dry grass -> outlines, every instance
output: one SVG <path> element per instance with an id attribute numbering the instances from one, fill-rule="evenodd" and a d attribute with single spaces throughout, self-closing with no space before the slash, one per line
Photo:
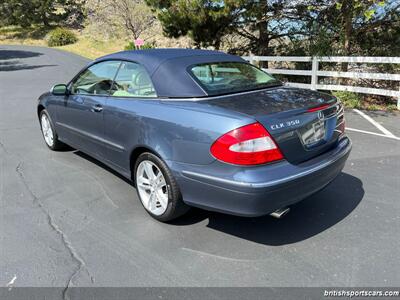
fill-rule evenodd
<path id="1" fill-rule="evenodd" d="M 96 40 L 85 34 L 74 29 L 74 32 L 78 38 L 78 42 L 70 45 L 55 47 L 56 48 L 71 52 L 92 59 L 115 52 L 123 50 L 125 45 L 129 42 L 122 40 L 114 40 L 102 41 Z M 23 28 L 16 26 L 10 26 L 6 27 L 0 28 L 0 45 L 24 45 L 47 46 L 46 35 L 52 28 L 35 27 Z"/>
<path id="2" fill-rule="evenodd" d="M 54 47 L 64 50 L 92 59 L 115 52 L 123 50 L 128 43 L 129 42 L 127 38 L 111 39 L 106 39 L 103 35 L 97 34 L 90 30 L 85 29 L 83 30 L 72 30 L 76 35 L 79 41 L 74 44 L 58 47 Z M 8 26 L 0 28 L 0 45 L 28 45 L 47 46 L 46 36 L 49 31 L 55 28 L 54 26 L 50 27 L 34 26 L 27 28 L 22 28 L 18 26 Z M 156 27 L 150 37 L 146 38 L 146 41 L 152 42 L 156 42 L 157 47 L 176 48 L 185 48 L 193 46 L 189 37 L 183 37 L 176 39 L 164 37 L 161 32 L 161 27 Z"/>
<path id="3" fill-rule="evenodd" d="M 125 41 L 114 40 L 104 41 L 95 40 L 87 36 L 78 36 L 78 42 L 74 44 L 64 46 L 56 47 L 57 48 L 74 53 L 78 54 L 85 57 L 92 59 L 108 54 L 119 51 L 123 50 L 127 42 Z"/>
<path id="4" fill-rule="evenodd" d="M 0 44 L 21 45 L 34 45 L 45 46 L 47 42 L 43 39 L 47 33 L 51 28 L 45 29 L 41 27 L 26 28 L 22 28 L 17 26 L 9 26 L 0 28 Z"/>

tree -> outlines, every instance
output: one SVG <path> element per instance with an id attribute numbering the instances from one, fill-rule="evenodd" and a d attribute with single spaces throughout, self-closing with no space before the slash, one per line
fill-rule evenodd
<path id="1" fill-rule="evenodd" d="M 212 46 L 217 49 L 221 48 L 221 43 L 224 37 L 232 34 L 242 38 L 245 42 L 230 51 L 237 52 L 252 52 L 259 55 L 269 55 L 273 53 L 272 43 L 280 42 L 289 36 L 302 34 L 301 28 L 298 23 L 293 21 L 295 18 L 294 14 L 299 1 L 279 0 L 274 1 L 218 0 L 189 0 L 185 1 L 175 0 L 146 0 L 147 3 L 157 11 L 159 19 L 163 26 L 164 33 L 170 37 L 176 37 L 188 35 L 193 39 L 197 47 L 205 47 Z"/>
<path id="2" fill-rule="evenodd" d="M 89 21 L 104 30 L 103 26 L 106 25 L 109 29 L 117 34 L 120 28 L 124 28 L 125 32 L 133 39 L 137 39 L 147 31 L 154 23 L 156 19 L 150 8 L 143 1 L 139 0 L 88 0 L 86 5 L 88 9 L 88 13 Z"/>
<path id="3" fill-rule="evenodd" d="M 311 46 L 310 50 L 311 54 L 317 54 L 326 55 L 333 54 L 346 56 L 355 54 L 362 55 L 374 55 L 374 52 L 382 52 L 377 49 L 386 49 L 386 55 L 390 55 L 388 49 L 399 46 L 395 41 L 399 39 L 400 15 L 400 3 L 396 1 L 358 0 L 348 0 L 328 1 L 312 0 L 308 2 L 308 19 L 305 32 L 308 32 L 308 40 Z M 330 47 L 325 49 L 320 44 L 325 40 L 329 40 Z M 371 38 L 376 39 L 372 44 Z"/>
<path id="4" fill-rule="evenodd" d="M 27 27 L 33 24 L 43 24 L 44 26 L 48 26 L 52 23 L 58 23 L 68 17 L 71 9 L 75 9 L 79 7 L 82 0 L 2 0 L 0 7 L 0 15 L 3 25 L 19 25 L 23 27 Z"/>
<path id="5" fill-rule="evenodd" d="M 137 0 L 115 0 L 110 3 L 115 12 L 120 19 L 127 32 L 129 32 L 133 39 L 137 39 L 142 33 L 152 26 L 156 19 L 147 5 L 143 1 Z"/>
<path id="6" fill-rule="evenodd" d="M 302 11 L 305 22 L 305 32 L 307 32 L 307 37 L 298 42 L 296 49 L 291 48 L 298 53 L 302 51 L 301 55 L 327 55 L 352 56 L 356 55 L 363 56 L 396 56 L 400 55 L 400 2 L 393 0 L 382 1 L 380 0 L 310 0 L 303 3 L 307 8 Z M 375 68 L 381 72 L 393 72 L 393 65 L 375 65 Z M 349 67 L 349 63 L 340 63 L 340 70 L 344 72 L 348 71 Z M 353 80 L 342 78 L 338 81 L 343 84 L 350 84 Z M 363 83 L 373 87 L 376 83 L 370 80 L 363 80 Z M 387 82 L 387 88 L 393 88 L 393 82 Z"/>
<path id="7" fill-rule="evenodd" d="M 377 1 L 369 0 L 304 0 L 302 9 L 297 12 L 303 20 L 304 31 L 306 35 L 292 40 L 285 48 L 281 50 L 284 55 L 350 56 L 400 56 L 400 2 L 396 0 Z M 352 68 L 358 71 L 362 69 L 368 72 L 373 68 L 375 72 L 388 73 L 397 73 L 400 69 L 394 64 L 373 64 L 366 65 L 342 63 L 338 65 L 327 63 L 321 63 L 320 68 L 327 70 L 339 70 L 345 72 Z M 330 78 L 320 80 L 335 81 L 345 85 L 350 85 L 355 82 L 360 85 L 390 89 L 398 89 L 397 83 L 393 81 L 380 81 L 365 79 L 354 80 L 343 78 L 334 79 Z M 308 82 L 308 78 L 298 76 L 294 79 L 304 82 Z M 298 62 L 295 66 L 304 69 L 304 62 L 301 67 Z"/>

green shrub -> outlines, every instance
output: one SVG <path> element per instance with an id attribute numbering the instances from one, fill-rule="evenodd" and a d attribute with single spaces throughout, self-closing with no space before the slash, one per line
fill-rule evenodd
<path id="1" fill-rule="evenodd" d="M 139 48 L 135 46 L 136 45 L 132 42 L 130 42 L 125 46 L 124 50 L 138 50 L 151 49 L 155 48 L 155 47 L 154 43 L 151 43 L 145 42 L 144 45 Z"/>
<path id="2" fill-rule="evenodd" d="M 336 91 L 332 93 L 334 94 L 333 95 L 339 98 L 345 106 L 345 107 L 350 108 L 360 108 L 361 106 L 361 98 L 359 94 L 351 92 L 343 91 Z"/>
<path id="3" fill-rule="evenodd" d="M 396 111 L 397 109 L 397 105 L 394 104 L 390 104 L 387 106 L 387 110 L 390 111 Z"/>
<path id="4" fill-rule="evenodd" d="M 368 110 L 375 111 L 382 110 L 382 106 L 380 106 L 376 104 L 371 104 L 367 106 L 366 109 Z"/>
<path id="5" fill-rule="evenodd" d="M 48 37 L 48 46 L 52 47 L 57 46 L 61 46 L 75 43 L 78 40 L 75 34 L 71 31 L 67 29 L 63 28 L 57 28 L 49 32 Z"/>

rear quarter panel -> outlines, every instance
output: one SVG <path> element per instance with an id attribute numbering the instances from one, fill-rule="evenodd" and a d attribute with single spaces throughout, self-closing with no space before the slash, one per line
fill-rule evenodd
<path id="1" fill-rule="evenodd" d="M 125 150 L 110 149 L 109 155 L 115 163 L 126 170 L 130 169 L 130 154 L 138 147 L 146 147 L 157 153 L 164 160 L 200 165 L 209 164 L 215 160 L 210 153 L 210 148 L 213 142 L 221 135 L 235 128 L 254 122 L 254 120 L 239 113 L 230 112 L 220 108 L 199 106 L 196 102 L 184 101 L 156 100 L 144 100 L 128 98 L 110 98 L 107 101 L 105 112 L 105 131 L 106 139 L 115 144 L 120 144 Z"/>

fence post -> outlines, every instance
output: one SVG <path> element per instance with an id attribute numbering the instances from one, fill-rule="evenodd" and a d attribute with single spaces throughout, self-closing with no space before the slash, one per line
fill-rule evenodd
<path id="1" fill-rule="evenodd" d="M 400 110 L 400 94 L 397 99 L 397 109 Z M 400 92 L 400 86 L 399 88 L 399 94 Z"/>
<path id="2" fill-rule="evenodd" d="M 313 56 L 312 59 L 312 67 L 311 84 L 311 88 L 312 90 L 316 90 L 318 82 L 318 78 L 317 74 L 319 65 L 318 60 L 319 59 L 315 56 Z"/>
<path id="3" fill-rule="evenodd" d="M 250 52 L 249 59 L 250 64 L 255 65 L 254 57 L 255 56 L 251 53 Z"/>

